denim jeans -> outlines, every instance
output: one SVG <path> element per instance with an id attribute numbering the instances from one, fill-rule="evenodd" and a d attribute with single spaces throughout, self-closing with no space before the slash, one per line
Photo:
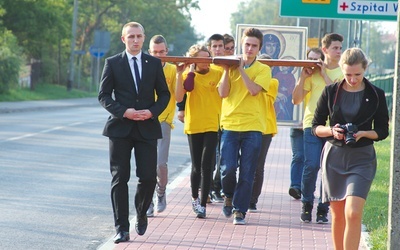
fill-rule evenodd
<path id="1" fill-rule="evenodd" d="M 254 180 L 251 198 L 250 200 L 250 204 L 252 203 L 257 204 L 259 196 L 260 196 L 264 179 L 264 170 L 266 158 L 272 139 L 272 134 L 265 134 L 263 135 L 262 136 L 262 144 L 256 167 Z"/>
<path id="2" fill-rule="evenodd" d="M 244 213 L 246 212 L 249 206 L 257 162 L 261 148 L 262 136 L 261 132 L 256 131 L 240 132 L 223 130 L 221 140 L 221 177 L 223 192 L 227 198 L 233 198 L 233 202 L 234 210 Z M 237 181 L 236 177 L 236 172 L 239 167 L 239 176 Z M 239 151 L 240 153 L 240 160 L 239 157 Z"/>
<path id="3" fill-rule="evenodd" d="M 290 134 L 292 153 L 292 159 L 290 169 L 290 187 L 296 188 L 300 190 L 301 188 L 301 182 L 303 173 L 304 161 L 304 146 L 303 133 L 303 129 L 299 128 L 291 128 L 290 130 Z"/>
<path id="4" fill-rule="evenodd" d="M 325 140 L 316 136 L 311 133 L 311 128 L 305 128 L 304 131 L 304 166 L 302 178 L 301 193 L 302 191 L 302 203 L 309 203 L 313 204 L 314 198 L 314 193 L 316 189 L 316 181 L 318 176 L 318 172 L 320 168 L 320 158 L 322 150 Z M 321 194 L 318 202 L 321 203 Z"/>

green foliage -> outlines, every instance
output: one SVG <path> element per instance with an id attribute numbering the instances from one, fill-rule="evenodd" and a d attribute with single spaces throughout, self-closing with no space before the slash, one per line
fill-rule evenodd
<path id="1" fill-rule="evenodd" d="M 11 90 L 6 94 L 0 94 L 0 102 L 5 101 L 15 101 L 38 100 L 51 100 L 73 98 L 96 97 L 98 92 L 88 92 L 74 89 L 70 91 L 66 90 L 65 86 L 58 85 L 52 84 L 38 84 L 33 92 L 28 89 L 15 89 Z"/>
<path id="2" fill-rule="evenodd" d="M 231 20 L 231 24 L 232 34 L 236 34 L 236 24 L 248 24 L 269 25 L 296 26 L 296 18 L 283 18 L 279 17 L 280 0 L 271 0 L 267 1 L 263 0 L 252 0 L 247 2 L 241 2 L 238 7 L 238 11 L 232 14 Z"/>
<path id="3" fill-rule="evenodd" d="M 8 30 L 3 29 L 0 32 L 0 77 L 0 94 L 5 93 L 18 86 L 19 71 L 22 63 L 20 58 L 22 57 L 21 52 L 20 54 L 20 49 L 17 44 L 16 39 Z"/>
<path id="4" fill-rule="evenodd" d="M 137 21 L 143 24 L 146 30 L 147 42 L 154 34 L 163 34 L 174 48 L 171 54 L 182 54 L 191 45 L 199 40 L 190 24 L 189 8 L 198 8 L 198 0 L 167 0 L 159 1 L 137 0 L 108 0 L 86 1 L 80 0 L 78 6 L 78 15 L 75 50 L 89 51 L 89 47 L 94 43 L 94 32 L 98 30 L 110 32 L 111 40 L 111 45 L 106 57 L 124 50 L 124 46 L 120 39 L 122 26 L 129 21 Z M 34 59 L 41 62 L 40 75 L 40 81 L 59 84 L 67 83 L 71 45 L 71 31 L 74 6 L 74 0 L 63 0 L 59 1 L 49 0 L 0 0 L 0 11 L 1 21 L 5 28 L 11 31 L 17 40 L 28 60 Z M 96 79 L 94 75 L 96 62 L 89 53 L 82 55 L 75 55 L 75 83 L 78 77 L 86 83 L 88 79 Z M 145 44 L 144 52 L 147 50 L 147 44 Z M 100 69 L 104 61 L 102 57 Z"/>
<path id="5" fill-rule="evenodd" d="M 24 53 L 30 58 L 41 59 L 42 50 L 44 50 L 57 44 L 60 38 L 67 35 L 68 28 L 71 25 L 66 25 L 66 21 L 71 19 L 69 13 L 65 11 L 66 7 L 66 1 L 40 0 L 14 0 L 12 1 L 5 1 L 2 5 L 6 12 L 3 18 L 3 22 L 7 29 L 11 30 L 18 39 L 19 44 L 24 48 Z"/>
<path id="6" fill-rule="evenodd" d="M 369 67 L 369 72 L 373 74 L 381 74 L 385 73 L 383 69 L 394 69 L 395 55 L 395 42 L 390 39 L 386 39 L 388 35 L 387 31 L 384 31 L 381 26 L 377 23 L 370 22 L 365 24 L 365 29 L 364 35 L 362 40 L 363 47 L 368 48 L 368 55 L 372 62 Z"/>

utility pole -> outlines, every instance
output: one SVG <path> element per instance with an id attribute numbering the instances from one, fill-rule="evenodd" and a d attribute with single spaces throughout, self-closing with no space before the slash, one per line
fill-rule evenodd
<path id="1" fill-rule="evenodd" d="M 69 73 L 67 85 L 67 91 L 69 91 L 72 89 L 74 78 L 74 62 L 75 48 L 76 34 L 77 24 L 78 4 L 78 0 L 74 0 L 73 18 L 72 25 L 71 47 L 70 57 L 69 72 Z"/>
<path id="2" fill-rule="evenodd" d="M 389 197 L 388 220 L 388 240 L 387 249 L 392 250 L 396 250 L 400 249 L 400 178 L 400 140 L 397 138 L 400 138 L 400 112 L 399 110 L 400 106 L 398 100 L 400 100 L 400 84 L 399 80 L 400 68 L 400 46 L 399 42 L 400 28 L 400 11 L 398 11 L 397 18 L 397 43 L 395 61 L 395 71 L 393 93 L 393 100 L 392 123 L 391 149 L 390 166 L 390 176 Z"/>

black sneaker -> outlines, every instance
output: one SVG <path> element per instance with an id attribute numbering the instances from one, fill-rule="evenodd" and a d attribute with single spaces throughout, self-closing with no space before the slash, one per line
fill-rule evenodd
<path id="1" fill-rule="evenodd" d="M 248 210 L 249 213 L 253 213 L 257 212 L 257 210 L 256 203 L 250 203 Z"/>
<path id="2" fill-rule="evenodd" d="M 317 212 L 317 216 L 316 221 L 318 224 L 324 224 L 328 223 L 327 213 L 321 212 Z"/>
<path id="3" fill-rule="evenodd" d="M 301 216 L 300 219 L 302 222 L 309 223 L 312 221 L 312 214 L 311 214 L 313 207 L 313 205 L 309 203 L 303 203 Z"/>
<path id="4" fill-rule="evenodd" d="M 223 212 L 226 218 L 228 218 L 232 216 L 233 205 L 232 202 L 232 198 L 229 198 L 225 197 L 224 199 Z"/>
<path id="5" fill-rule="evenodd" d="M 290 187 L 289 190 L 289 195 L 295 199 L 297 200 L 301 198 L 301 192 L 298 188 Z"/>
<path id="6" fill-rule="evenodd" d="M 223 203 L 224 201 L 224 200 L 219 192 L 217 192 L 213 191 L 211 195 L 211 201 L 217 203 Z"/>

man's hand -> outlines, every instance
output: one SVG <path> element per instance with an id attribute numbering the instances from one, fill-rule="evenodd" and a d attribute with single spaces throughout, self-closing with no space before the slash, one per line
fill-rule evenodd
<path id="1" fill-rule="evenodd" d="M 133 108 L 129 108 L 125 111 L 124 116 L 126 118 L 132 120 L 139 121 L 143 121 L 149 119 L 153 117 L 152 113 L 147 109 L 143 110 L 136 110 Z"/>
<path id="2" fill-rule="evenodd" d="M 177 117 L 179 121 L 182 121 L 180 122 L 184 123 L 184 111 L 182 110 L 183 111 L 178 111 Z"/>

